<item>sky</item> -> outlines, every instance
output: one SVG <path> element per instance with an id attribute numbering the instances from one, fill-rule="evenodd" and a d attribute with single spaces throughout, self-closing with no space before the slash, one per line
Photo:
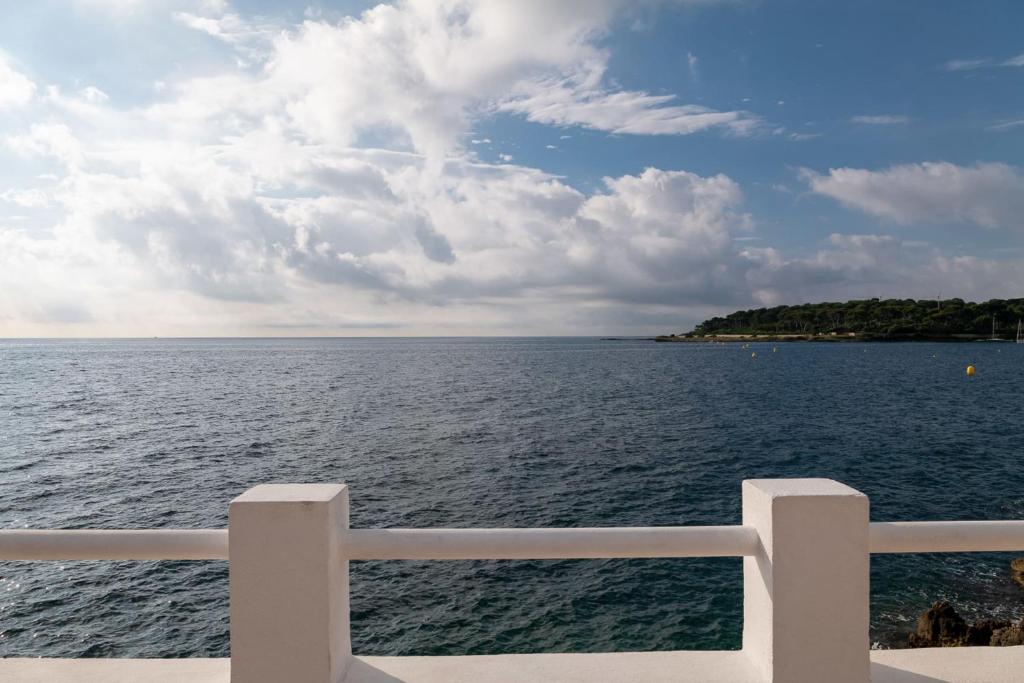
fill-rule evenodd
<path id="1" fill-rule="evenodd" d="M 705 318 L 743 308 L 858 298 L 1015 298 L 1024 292 L 1024 2 L 931 0 L 828 2 L 785 0 L 404 0 L 388 4 L 319 0 L 36 0 L 0 8 L 0 337 L 387 335 L 644 335 L 685 331 Z"/>

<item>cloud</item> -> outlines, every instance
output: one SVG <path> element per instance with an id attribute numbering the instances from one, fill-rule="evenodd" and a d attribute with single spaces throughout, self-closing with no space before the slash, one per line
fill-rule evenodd
<path id="1" fill-rule="evenodd" d="M 1001 61 L 988 58 L 978 59 L 970 59 L 952 60 L 945 63 L 943 68 L 948 71 L 970 71 L 983 68 L 1004 67 L 1024 67 L 1024 53 Z"/>
<path id="2" fill-rule="evenodd" d="M 109 100 L 109 96 L 104 92 L 94 86 L 88 86 L 81 89 L 80 94 L 81 97 L 88 102 L 93 103 L 99 103 Z"/>
<path id="3" fill-rule="evenodd" d="M 222 14 L 227 12 L 229 8 L 229 0 L 67 0 L 82 11 L 94 12 L 99 11 L 105 12 L 111 16 L 120 19 L 133 17 L 142 13 L 159 14 L 168 13 L 172 10 L 181 10 L 185 9 L 204 14 Z"/>
<path id="4" fill-rule="evenodd" d="M 153 101 L 128 106 L 92 87 L 29 93 L 30 115 L 0 138 L 5 167 L 21 164 L 22 182 L 0 193 L 0 205 L 18 210 L 17 220 L 0 215 L 0 321 L 7 334 L 184 334 L 375 333 L 595 333 L 658 328 L 664 321 L 791 297 L 857 281 L 883 283 L 894 257 L 922 251 L 897 240 L 838 237 L 812 256 L 798 258 L 761 245 L 740 184 L 728 176 L 656 168 L 604 178 L 596 189 L 582 190 L 561 177 L 499 155 L 496 165 L 478 158 L 487 145 L 480 123 L 504 111 L 543 124 L 629 135 L 752 134 L 761 126 L 758 116 L 681 104 L 673 97 L 620 88 L 605 75 L 609 57 L 602 40 L 621 2 L 446 2 L 382 5 L 335 23 L 313 16 L 297 25 L 267 26 L 235 17 L 226 5 L 190 6 L 178 20 L 202 33 L 182 32 L 198 41 L 219 40 L 224 61 L 192 75 L 167 74 Z M 1002 271 L 986 261 L 960 261 L 954 266 L 980 283 Z M 850 179 L 828 176 L 805 176 L 826 194 Z M 928 260 L 906 261 L 938 273 L 942 254 L 930 253 Z"/>
<path id="5" fill-rule="evenodd" d="M 37 156 L 55 158 L 71 169 L 82 162 L 83 154 L 79 143 L 68 126 L 61 123 L 49 123 L 47 124 L 33 124 L 26 134 L 9 136 L 4 141 L 7 148 L 23 156 Z"/>
<path id="6" fill-rule="evenodd" d="M 239 66 L 246 67 L 265 59 L 270 53 L 272 43 L 278 31 L 278 27 L 268 23 L 258 23 L 247 21 L 237 14 L 227 11 L 227 3 L 201 4 L 198 13 L 177 11 L 172 14 L 175 21 L 187 27 L 206 34 L 228 45 L 236 51 Z"/>
<path id="7" fill-rule="evenodd" d="M 312 21 L 273 32 L 261 74 L 199 79 L 179 85 L 179 101 L 163 113 L 203 119 L 227 109 L 244 118 L 283 113 L 289 126 L 308 138 L 335 144 L 354 144 L 366 130 L 390 131 L 397 142 L 403 138 L 411 149 L 438 157 L 453 152 L 473 117 L 499 111 L 518 113 L 533 121 L 565 126 L 579 125 L 609 132 L 636 134 L 685 134 L 716 127 L 738 134 L 752 130 L 757 117 L 741 112 L 719 112 L 692 105 L 668 105 L 672 97 L 611 88 L 603 81 L 609 54 L 596 45 L 621 3 L 578 1 L 554 3 L 531 0 L 511 5 L 493 0 L 436 4 L 413 2 L 377 6 L 357 18 L 336 23 Z M 179 15 L 179 19 L 216 37 L 246 35 L 253 32 L 231 15 L 215 19 Z"/>
<path id="8" fill-rule="evenodd" d="M 859 124 L 874 125 L 892 125 L 909 123 L 909 117 L 902 115 L 859 115 L 851 118 L 851 122 Z"/>
<path id="9" fill-rule="evenodd" d="M 957 282 L 957 296 L 971 300 L 984 300 L 996 295 L 1018 291 L 1024 286 L 1024 271 L 1019 260 L 945 254 L 933 245 L 905 240 L 886 234 L 831 234 L 816 252 L 809 256 L 786 258 L 773 249 L 749 249 L 746 255 L 759 264 L 748 272 L 747 282 L 757 300 L 764 305 L 811 301 L 844 300 L 852 298 L 935 298 L 936 292 L 948 289 L 949 282 Z"/>
<path id="10" fill-rule="evenodd" d="M 50 203 L 50 198 L 47 192 L 34 188 L 22 189 L 15 189 L 11 188 L 0 192 L 0 201 L 6 202 L 26 208 L 35 208 L 44 206 Z"/>
<path id="11" fill-rule="evenodd" d="M 106 10 L 116 13 L 124 13 L 133 11 L 140 6 L 145 4 L 147 0 L 73 0 L 73 4 L 77 5 L 85 9 L 94 10 Z"/>
<path id="12" fill-rule="evenodd" d="M 703 106 L 670 104 L 675 100 L 675 96 L 653 95 L 639 91 L 608 91 L 601 89 L 587 89 L 571 82 L 554 83 L 531 83 L 528 94 L 515 97 L 500 105 L 502 111 L 522 113 L 530 121 L 561 126 L 577 126 L 619 134 L 652 135 L 687 135 L 710 129 L 719 129 L 736 136 L 751 135 L 763 126 L 761 118 L 746 111 L 717 111 Z"/>
<path id="13" fill-rule="evenodd" d="M 690 78 L 695 80 L 699 78 L 698 57 L 691 52 L 687 52 L 687 62 Z"/>
<path id="14" fill-rule="evenodd" d="M 849 207 L 901 224 L 965 222 L 988 228 L 1024 228 L 1024 176 L 1017 168 L 1001 163 L 979 163 L 972 166 L 960 166 L 947 162 L 926 162 L 918 164 L 900 165 L 877 171 L 849 168 L 830 169 L 826 175 L 804 169 L 802 176 L 813 192 L 830 197 Z"/>
<path id="15" fill-rule="evenodd" d="M 26 76 L 14 69 L 6 55 L 0 50 L 0 110 L 23 106 L 29 103 L 33 97 L 37 86 Z"/>
<path id="16" fill-rule="evenodd" d="M 1010 130 L 1024 126 L 1024 119 L 1018 119 L 1016 120 L 1010 120 L 990 125 L 988 129 L 1002 131 Z"/>
<path id="17" fill-rule="evenodd" d="M 948 71 L 969 71 L 988 66 L 992 64 L 992 60 L 988 59 L 962 59 L 958 60 L 950 60 L 943 65 L 943 68 Z"/>

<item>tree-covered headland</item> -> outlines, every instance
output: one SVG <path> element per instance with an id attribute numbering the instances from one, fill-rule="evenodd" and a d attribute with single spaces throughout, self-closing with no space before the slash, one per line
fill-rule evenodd
<path id="1" fill-rule="evenodd" d="M 961 299 L 929 300 L 897 299 L 876 299 L 793 305 L 737 311 L 726 316 L 711 318 L 696 326 L 691 332 L 681 336 L 660 337 L 659 339 L 690 339 L 706 337 L 759 336 L 786 338 L 840 338 L 905 340 L 920 339 L 971 339 L 991 337 L 995 320 L 996 337 L 1014 340 L 1019 320 L 1024 320 L 1024 299 L 995 299 L 980 303 L 966 302 Z"/>

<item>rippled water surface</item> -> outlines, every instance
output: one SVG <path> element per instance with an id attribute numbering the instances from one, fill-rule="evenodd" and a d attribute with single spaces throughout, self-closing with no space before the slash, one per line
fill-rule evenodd
<path id="1" fill-rule="evenodd" d="M 269 482 L 348 482 L 354 527 L 678 525 L 739 523 L 741 482 L 744 478 L 814 476 L 837 478 L 870 495 L 873 520 L 1024 518 L 1024 344 L 793 344 L 752 346 L 560 339 L 0 341 L 0 526 L 48 528 L 225 527 L 228 502 L 251 485 Z M 439 654 L 739 647 L 741 627 L 741 565 L 738 559 L 352 563 L 353 642 L 362 654 Z M 217 562 L 0 563 L 0 655 L 158 657 L 228 655 L 227 566 Z M 1024 593 L 1009 581 L 1006 554 L 886 556 L 872 560 L 872 637 L 886 644 L 899 642 L 917 614 L 936 598 L 949 597 L 969 615 L 1020 615 Z M 977 377 L 964 376 L 968 362 L 978 365 Z"/>

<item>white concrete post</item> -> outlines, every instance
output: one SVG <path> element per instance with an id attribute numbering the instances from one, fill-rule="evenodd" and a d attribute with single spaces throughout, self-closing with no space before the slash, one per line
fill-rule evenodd
<path id="1" fill-rule="evenodd" d="M 348 491 L 345 485 L 312 484 L 304 485 L 259 485 L 233 500 L 229 509 L 229 552 L 231 668 L 231 683 L 337 683 L 342 681 L 351 658 L 348 567 L 341 548 L 348 525 Z"/>
<path id="2" fill-rule="evenodd" d="M 827 479 L 744 480 L 743 484 L 743 523 L 757 529 L 762 544 L 757 556 L 744 558 L 744 615 L 743 648 L 768 682 L 779 683 L 867 683 L 870 679 L 869 640 L 869 518 L 867 497 L 846 485 Z"/>

